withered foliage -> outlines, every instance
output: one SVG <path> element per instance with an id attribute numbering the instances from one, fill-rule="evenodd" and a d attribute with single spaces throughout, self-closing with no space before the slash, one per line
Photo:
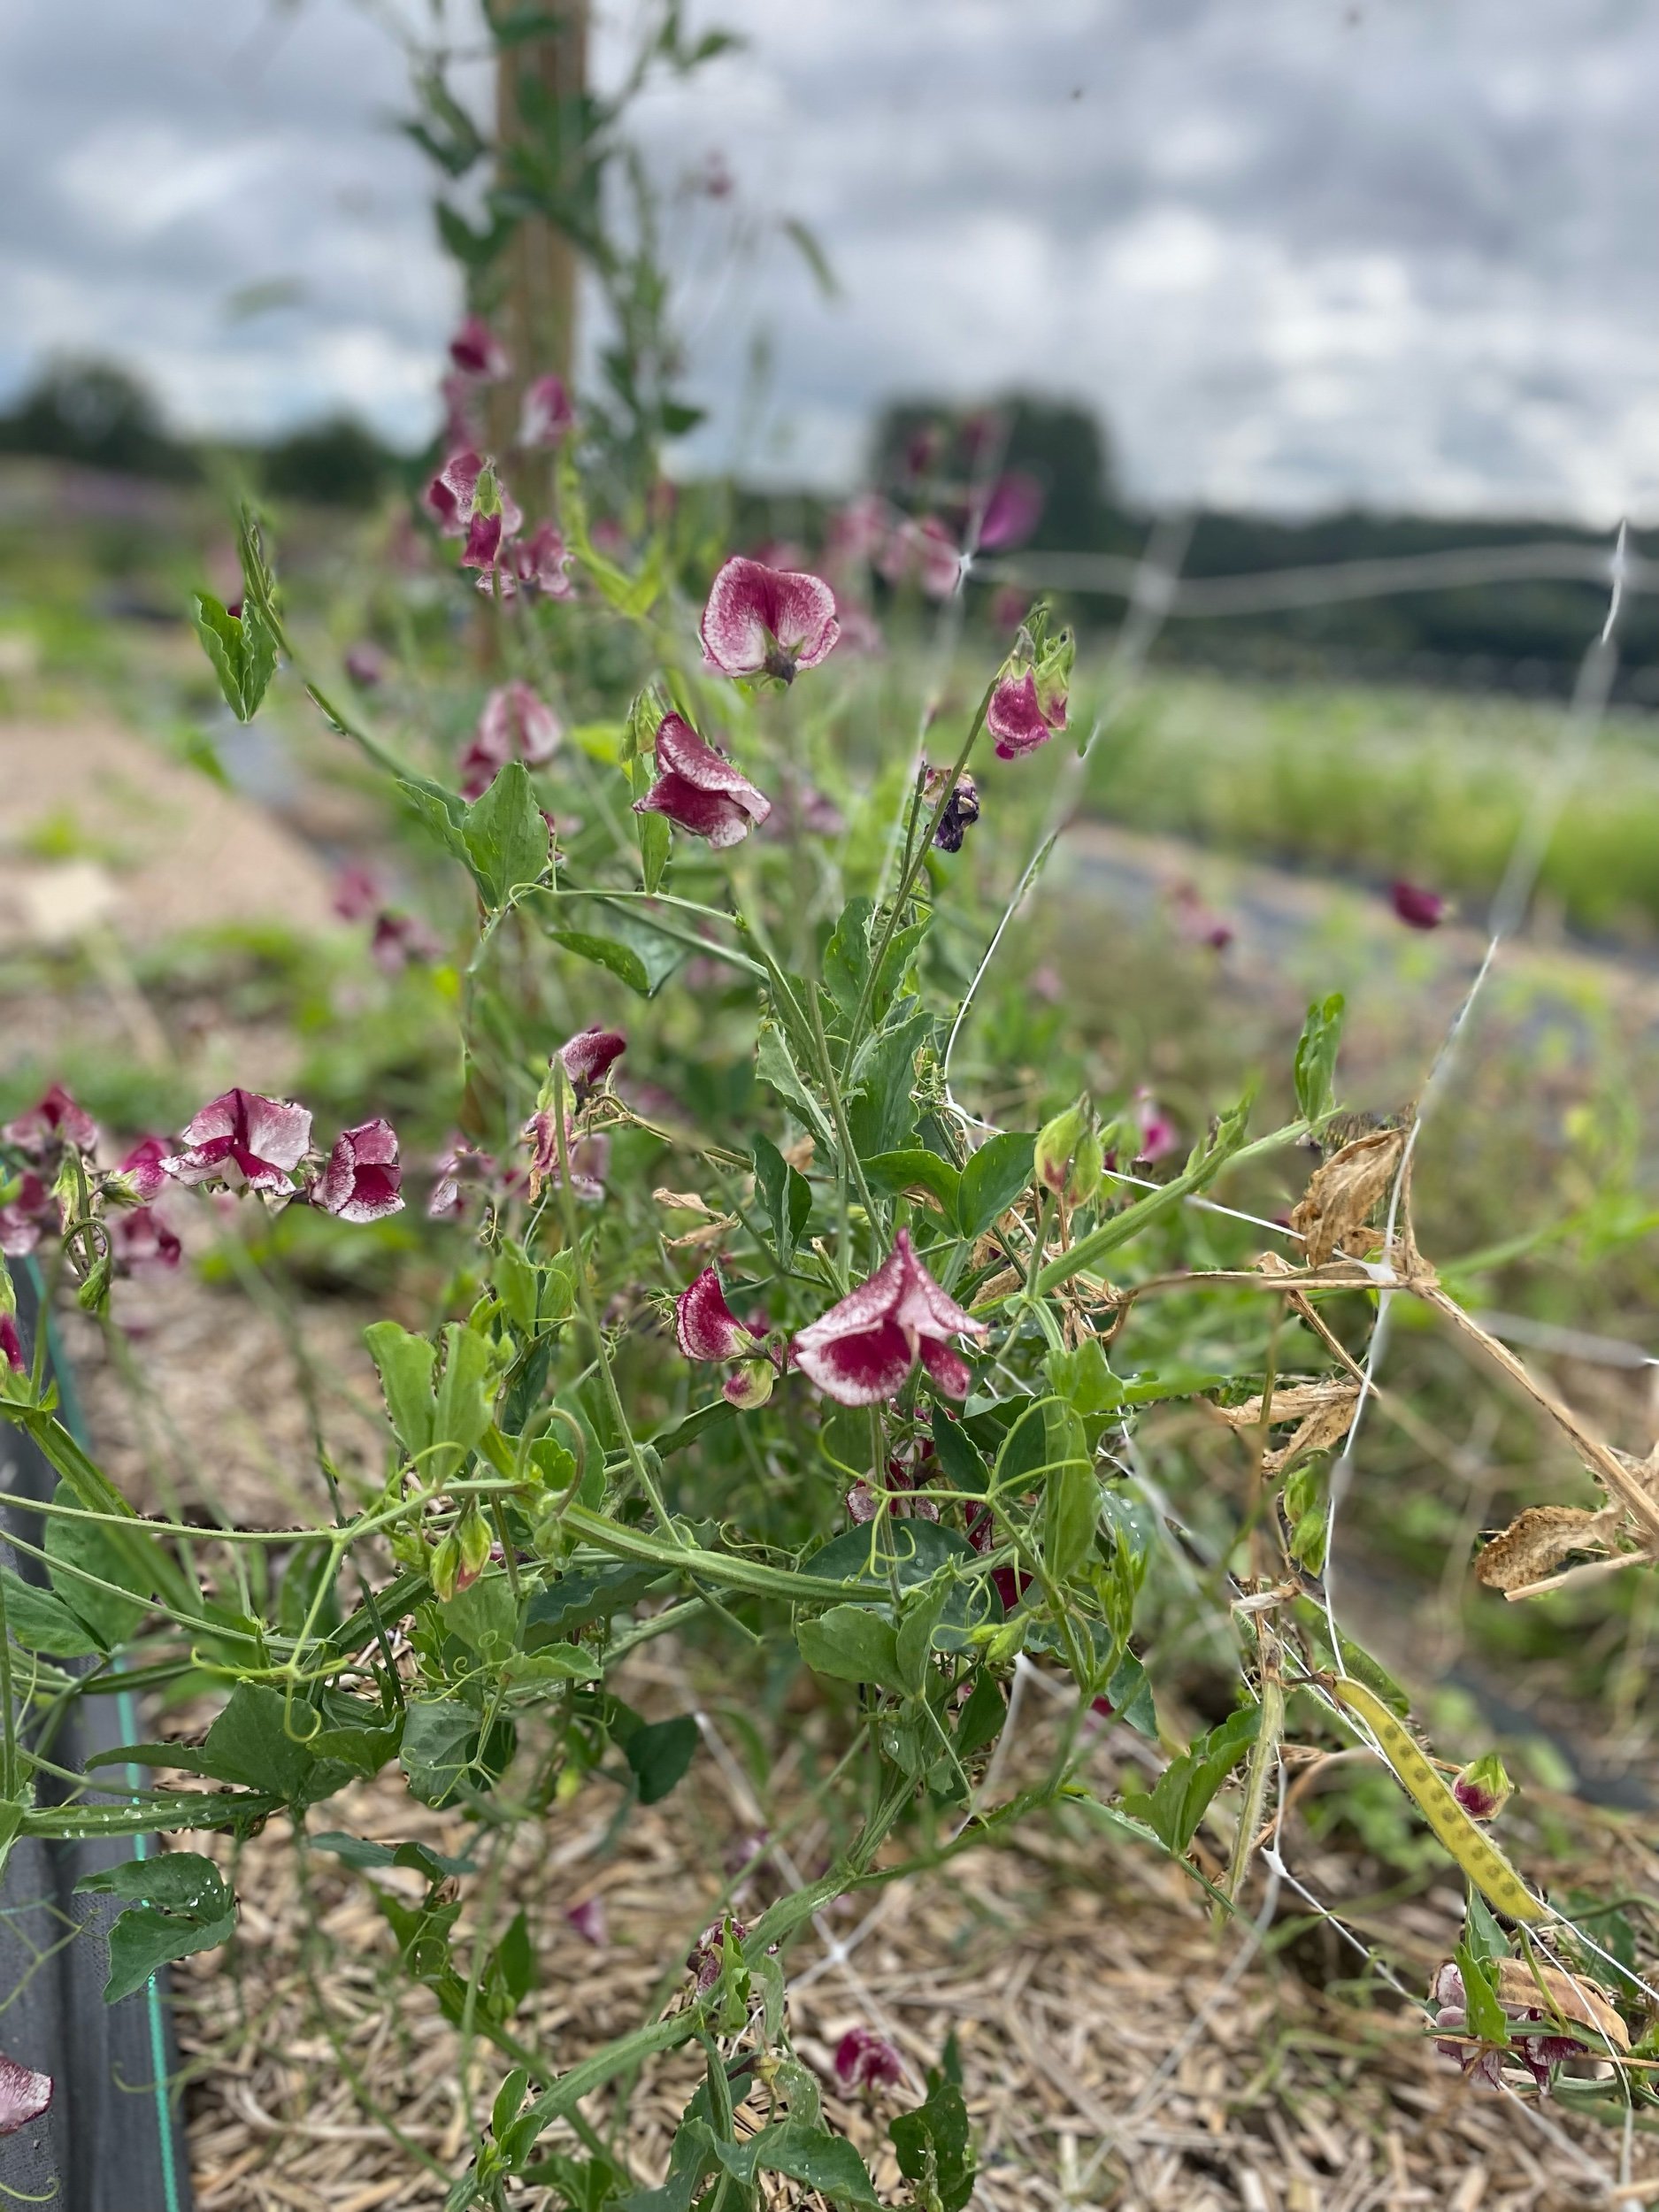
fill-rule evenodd
<path id="1" fill-rule="evenodd" d="M 1316 1171 L 1304 1194 L 1290 1215 L 1290 1226 L 1303 1237 L 1308 1263 L 1319 1267 L 1339 1252 L 1352 1256 L 1363 1256 L 1377 1240 L 1365 1227 L 1372 1213 L 1387 1197 L 1401 1164 L 1407 1139 L 1403 1129 L 1376 1130 L 1343 1147 Z"/>

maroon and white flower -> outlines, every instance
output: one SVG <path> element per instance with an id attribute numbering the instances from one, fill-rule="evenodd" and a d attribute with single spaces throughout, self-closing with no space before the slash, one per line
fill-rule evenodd
<path id="1" fill-rule="evenodd" d="M 384 886 L 376 872 L 365 864 L 350 862 L 338 870 L 334 881 L 332 902 L 334 913 L 343 920 L 358 920 L 376 912 L 384 902 Z"/>
<path id="2" fill-rule="evenodd" d="M 771 814 L 771 802 L 677 713 L 664 715 L 655 739 L 656 778 L 649 792 L 634 804 L 634 811 L 662 813 L 679 828 L 704 838 L 718 850 L 736 844 Z"/>
<path id="3" fill-rule="evenodd" d="M 488 464 L 477 449 L 464 448 L 452 451 L 426 487 L 423 502 L 446 536 L 465 537 L 472 514 L 479 480 Z"/>
<path id="4" fill-rule="evenodd" d="M 1011 471 L 1000 477 L 993 486 L 980 520 L 978 542 L 981 550 L 993 551 L 1020 544 L 1031 536 L 1041 518 L 1044 503 L 1042 486 L 1025 472 Z"/>
<path id="5" fill-rule="evenodd" d="M 365 689 L 373 689 L 383 682 L 387 671 L 387 658 L 380 648 L 370 641 L 361 641 L 348 649 L 343 657 L 343 664 L 347 674 L 353 683 Z"/>
<path id="6" fill-rule="evenodd" d="M 457 370 L 467 377 L 485 380 L 497 380 L 508 373 L 509 362 L 504 348 L 480 316 L 469 315 L 449 342 L 449 352 Z"/>
<path id="7" fill-rule="evenodd" d="M 695 1975 L 695 1988 L 699 1993 L 705 1993 L 718 1983 L 721 1975 L 725 1942 L 728 1936 L 740 1944 L 748 1933 L 746 1925 L 729 1916 L 710 1924 L 697 1939 L 687 1958 L 687 1968 Z"/>
<path id="8" fill-rule="evenodd" d="M 603 1895 L 595 1895 L 567 1909 L 565 1916 L 566 1922 L 577 1934 L 595 1947 L 604 1947 L 608 1941 L 608 1916 Z"/>
<path id="9" fill-rule="evenodd" d="M 940 518 L 929 516 L 921 518 L 902 520 L 890 534 L 877 564 L 881 574 L 894 585 L 917 579 L 925 595 L 940 601 L 949 597 L 958 588 L 964 571 L 964 557 L 952 533 Z"/>
<path id="10" fill-rule="evenodd" d="M 733 678 L 772 677 L 787 685 L 800 670 L 818 665 L 833 648 L 840 634 L 833 592 L 823 580 L 809 572 L 773 569 L 758 561 L 735 556 L 726 561 L 714 580 L 700 625 L 705 666 Z"/>
<path id="11" fill-rule="evenodd" d="M 11 1310 L 0 1311 L 0 1356 L 13 1372 L 26 1372 L 27 1364 L 15 1316 Z"/>
<path id="12" fill-rule="evenodd" d="M 546 374 L 532 381 L 524 392 L 519 428 L 519 444 L 527 447 L 557 447 L 572 427 L 574 417 L 570 396 L 563 379 L 556 374 Z"/>
<path id="13" fill-rule="evenodd" d="M 858 494 L 831 517 L 826 531 L 825 550 L 826 565 L 838 565 L 843 563 L 869 565 L 881 553 L 899 519 L 894 509 L 879 493 L 869 491 Z"/>
<path id="14" fill-rule="evenodd" d="M 438 938 L 419 917 L 388 909 L 377 915 L 370 943 L 370 956 L 386 974 L 398 973 L 411 961 L 427 962 L 435 960 L 442 949 Z"/>
<path id="15" fill-rule="evenodd" d="M 311 1203 L 343 1222 L 361 1224 L 384 1218 L 403 1209 L 397 1138 L 389 1121 L 379 1116 L 341 1133 L 320 1178 L 310 1187 Z"/>
<path id="16" fill-rule="evenodd" d="M 796 1336 L 790 1349 L 798 1364 L 821 1391 L 845 1406 L 869 1405 L 897 1395 L 918 1358 L 939 1389 L 951 1398 L 965 1397 L 972 1377 L 966 1362 L 948 1340 L 956 1335 L 983 1336 L 987 1325 L 967 1313 L 937 1283 L 914 1254 L 908 1231 L 900 1230 L 890 1256 L 874 1274 Z"/>
<path id="17" fill-rule="evenodd" d="M 722 1362 L 747 1358 L 756 1351 L 758 1340 L 729 1309 L 718 1271 L 712 1265 L 703 1269 L 675 1302 L 676 1333 L 680 1349 L 687 1359 L 702 1362 Z"/>
<path id="18" fill-rule="evenodd" d="M 509 549 L 498 583 L 503 596 L 511 596 L 512 588 L 537 592 L 545 597 L 560 601 L 572 598 L 575 587 L 569 573 L 573 557 L 557 526 L 544 520 L 528 538 L 519 539 Z"/>
<path id="19" fill-rule="evenodd" d="M 994 739 L 997 757 L 1010 760 L 1035 749 L 1067 724 L 1067 700 L 1064 692 L 1051 698 L 1045 712 L 1034 670 L 1028 669 L 1022 676 L 1005 676 L 996 684 L 987 714 L 987 726 Z"/>
<path id="20" fill-rule="evenodd" d="M 51 2103 L 54 2086 L 53 2076 L 31 2070 L 6 2055 L 0 2054 L 0 2136 L 7 2136 L 42 2116 Z"/>
<path id="21" fill-rule="evenodd" d="M 1180 1139 L 1173 1121 L 1158 1104 L 1150 1090 L 1142 1085 L 1135 1092 L 1135 1117 L 1140 1133 L 1140 1142 L 1135 1156 L 1138 1163 L 1154 1164 L 1179 1150 Z"/>
<path id="22" fill-rule="evenodd" d="M 0 1129 L 0 1135 L 32 1157 L 41 1158 L 71 1145 L 82 1151 L 93 1151 L 98 1141 L 98 1126 L 60 1083 L 54 1082 L 38 1102 Z"/>
<path id="23" fill-rule="evenodd" d="M 58 1234 L 62 1225 L 58 1204 L 43 1180 L 30 1169 L 22 1171 L 14 1196 L 0 1206 L 0 1254 L 9 1257 L 25 1257 L 37 1248 L 44 1234 Z"/>
<path id="24" fill-rule="evenodd" d="M 594 1203 L 603 1197 L 603 1181 L 610 1163 L 611 1140 L 603 1132 L 578 1137 L 568 1117 L 565 1125 L 565 1151 L 570 1171 L 570 1187 L 576 1197 Z M 532 1148 L 527 1178 L 531 1202 L 537 1201 L 543 1187 L 557 1188 L 561 1181 L 557 1125 L 551 1110 L 542 1110 L 531 1116 L 523 1127 L 520 1137 Z"/>
<path id="25" fill-rule="evenodd" d="M 563 738 L 563 726 L 554 711 L 525 680 L 515 679 L 488 693 L 473 734 L 458 760 L 462 795 L 470 800 L 482 795 L 503 765 L 515 757 L 531 766 L 540 765 L 553 756 Z"/>
<path id="26" fill-rule="evenodd" d="M 897 2049 L 872 2029 L 856 2024 L 840 2039 L 833 2059 L 837 2081 L 844 2093 L 897 2085 L 903 2078 L 903 2062 Z"/>
<path id="27" fill-rule="evenodd" d="M 488 1180 L 495 1172 L 496 1162 L 492 1155 L 468 1145 L 458 1134 L 433 1162 L 435 1176 L 426 1210 L 429 1219 L 457 1219 L 465 1212 L 472 1187 Z"/>
<path id="28" fill-rule="evenodd" d="M 559 1048 L 556 1056 L 575 1091 L 579 1103 L 585 1094 L 603 1082 L 612 1065 L 626 1050 L 627 1041 L 624 1033 L 606 1030 L 597 1022 L 575 1033 Z"/>
<path id="29" fill-rule="evenodd" d="M 1509 1957 L 1492 1962 L 1509 2035 L 1508 2047 L 1464 2039 L 1437 2042 L 1437 2053 L 1457 2062 L 1466 2077 L 1496 2092 L 1502 2087 L 1502 2066 L 1507 2062 L 1525 2066 L 1540 2092 L 1548 2093 L 1553 2068 L 1565 2062 L 1628 2051 L 1628 2032 L 1612 2005 L 1584 1978 L 1558 1969 Z M 1428 1994 L 1438 2028 L 1463 2039 L 1469 2036 L 1467 1994 L 1461 1970 L 1454 1961 L 1439 1967 Z M 1583 2035 L 1562 2034 L 1555 2016 L 1583 2028 Z M 1551 2002 L 1548 2010 L 1540 2000 L 1546 1992 Z"/>
<path id="30" fill-rule="evenodd" d="M 1394 881 L 1390 887 L 1390 901 L 1396 917 L 1407 926 L 1418 931 L 1431 931 L 1440 926 L 1447 916 L 1448 902 L 1443 896 L 1428 888 L 1402 879 Z"/>
<path id="31" fill-rule="evenodd" d="M 197 1185 L 212 1180 L 233 1186 L 239 1180 L 249 1189 L 266 1195 L 288 1196 L 296 1189 L 293 1174 L 310 1147 L 311 1116 L 303 1107 L 235 1087 L 206 1104 L 182 1130 L 180 1149 L 162 1162 L 165 1172 L 185 1185 Z"/>
<path id="32" fill-rule="evenodd" d="M 147 1206 L 165 1187 L 168 1179 L 165 1164 L 170 1149 L 167 1141 L 152 1133 L 139 1140 L 120 1161 L 117 1171 L 139 1204 Z"/>
<path id="33" fill-rule="evenodd" d="M 104 1225 L 110 1241 L 111 1255 L 118 1270 L 126 1273 L 139 1273 L 177 1267 L 183 1251 L 180 1238 L 153 1206 L 143 1205 L 106 1216 Z"/>

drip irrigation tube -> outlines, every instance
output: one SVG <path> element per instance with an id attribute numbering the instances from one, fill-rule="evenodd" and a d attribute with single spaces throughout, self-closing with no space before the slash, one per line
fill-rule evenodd
<path id="1" fill-rule="evenodd" d="M 153 1837 L 54 1842 L 23 1837 L 14 1845 L 0 1887 L 0 2049 L 26 2066 L 52 2074 L 56 2089 L 48 2115 L 0 2142 L 0 2202 L 49 2201 L 61 2212 L 188 2212 L 191 2200 L 186 2141 L 169 2087 L 178 2067 L 164 1971 L 112 2007 L 102 1996 L 108 1969 L 106 1931 L 119 1900 L 74 1895 L 77 1882 L 92 1871 L 157 1849 Z M 55 1763 L 80 1770 L 89 1754 L 135 1740 L 139 1732 L 130 1694 L 72 1698 L 51 1750 Z M 53 1472 L 20 1429 L 0 1428 L 0 1474 L 8 1491 L 49 1501 L 57 1485 Z M 85 1441 L 73 1379 L 47 1320 L 49 1354 L 65 1422 Z M 27 1352 L 41 1323 L 38 1276 L 28 1264 L 13 1270 Z M 20 1508 L 0 1508 L 3 1532 L 39 1542 L 40 1519 Z M 27 1553 L 14 1553 L 9 1562 L 25 1580 L 44 1582 L 44 1571 Z M 127 1786 L 139 1787 L 137 1770 L 126 1769 Z"/>

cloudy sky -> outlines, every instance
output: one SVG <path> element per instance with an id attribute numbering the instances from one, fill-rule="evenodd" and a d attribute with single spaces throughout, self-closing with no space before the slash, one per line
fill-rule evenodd
<path id="1" fill-rule="evenodd" d="M 1126 485 L 1141 496 L 1308 509 L 1341 502 L 1659 520 L 1659 11 L 1647 0 L 687 0 L 690 19 L 743 32 L 747 47 L 641 106 L 640 134 L 671 193 L 718 152 L 737 186 L 722 202 L 680 191 L 672 210 L 695 387 L 715 417 L 698 453 L 831 484 L 851 481 L 872 410 L 894 393 L 978 396 L 1018 385 L 1085 399 L 1110 423 Z M 344 403 L 405 439 L 425 435 L 456 283 L 432 242 L 425 164 L 395 130 L 404 65 L 381 20 L 353 0 L 0 0 L 0 398 L 54 348 L 116 353 L 142 368 L 180 424 L 263 429 Z M 787 215 L 811 224 L 837 271 L 840 297 L 825 302 L 775 227 Z M 634 0 L 598 0 L 601 72 L 618 66 Z M 748 377 L 757 341 L 771 365 L 764 404 Z"/>

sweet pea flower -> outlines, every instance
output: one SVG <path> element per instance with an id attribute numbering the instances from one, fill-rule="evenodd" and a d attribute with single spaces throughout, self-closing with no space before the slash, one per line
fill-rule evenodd
<path id="1" fill-rule="evenodd" d="M 475 314 L 468 316 L 449 342 L 449 352 L 457 370 L 465 376 L 485 381 L 497 380 L 508 373 L 509 362 L 504 349 L 485 321 Z"/>
<path id="2" fill-rule="evenodd" d="M 165 1163 L 170 1149 L 166 1140 L 153 1134 L 140 1139 L 120 1161 L 117 1171 L 139 1204 L 147 1206 L 165 1187 L 167 1179 Z"/>
<path id="3" fill-rule="evenodd" d="M 884 549 L 898 519 L 893 508 L 878 492 L 859 493 L 832 516 L 826 530 L 825 549 L 826 564 L 871 564 Z"/>
<path id="4" fill-rule="evenodd" d="M 0 2136 L 7 2136 L 42 2116 L 51 2104 L 54 2085 L 52 2075 L 30 2070 L 8 2055 L 0 2053 Z"/>
<path id="5" fill-rule="evenodd" d="M 348 1223 L 360 1224 L 384 1218 L 403 1209 L 397 1137 L 389 1122 L 379 1116 L 341 1133 L 321 1175 L 310 1190 L 311 1202 L 323 1211 Z"/>
<path id="6" fill-rule="evenodd" d="M 860 2025 L 853 2027 L 841 2039 L 834 2055 L 835 2074 L 844 2093 L 896 2085 L 903 2079 L 903 2062 L 895 2047 L 872 2030 Z"/>
<path id="7" fill-rule="evenodd" d="M 948 598 L 956 590 L 963 573 L 964 557 L 953 535 L 940 518 L 929 516 L 918 520 L 905 519 L 892 532 L 877 564 L 881 574 L 890 582 L 897 585 L 916 577 L 926 596 L 937 600 Z"/>
<path id="8" fill-rule="evenodd" d="M 567 1116 L 565 1126 L 565 1150 L 570 1170 L 571 1190 L 576 1197 L 594 1203 L 603 1197 L 603 1179 L 608 1169 L 611 1146 L 609 1135 L 601 1133 L 578 1137 Z M 529 1195 L 534 1204 L 543 1187 L 557 1188 L 561 1181 L 557 1127 L 552 1111 L 542 1109 L 531 1116 L 521 1130 L 521 1139 L 531 1146 L 531 1157 L 528 1172 Z"/>
<path id="9" fill-rule="evenodd" d="M 716 850 L 737 844 L 771 813 L 771 803 L 717 750 L 706 743 L 679 714 L 671 712 L 664 717 L 655 739 L 656 778 L 648 793 L 633 805 L 634 812 L 660 812 L 680 829 L 706 839 Z"/>
<path id="10" fill-rule="evenodd" d="M 728 1915 L 709 1924 L 696 1940 L 686 1961 L 687 1968 L 694 1974 L 696 1991 L 703 1994 L 714 1987 L 720 1978 L 726 1939 L 729 1936 L 740 1944 L 749 1933 L 746 1925 Z"/>
<path id="11" fill-rule="evenodd" d="M 462 448 L 451 452 L 427 486 L 422 501 L 445 536 L 465 537 L 472 513 L 479 480 L 488 464 L 476 449 Z"/>
<path id="12" fill-rule="evenodd" d="M 152 1206 L 144 1205 L 107 1216 L 104 1223 L 116 1267 L 124 1273 L 136 1273 L 177 1267 L 183 1253 L 180 1238 Z"/>
<path id="13" fill-rule="evenodd" d="M 476 729 L 458 761 L 462 795 L 471 800 L 481 796 L 503 765 L 516 757 L 530 766 L 541 765 L 554 755 L 563 739 L 563 725 L 553 710 L 526 682 L 516 678 L 488 694 Z"/>
<path id="14" fill-rule="evenodd" d="M 58 1205 L 42 1179 L 27 1169 L 22 1172 L 15 1196 L 0 1206 L 0 1255 L 20 1258 L 35 1250 L 44 1233 L 58 1233 L 62 1225 Z"/>
<path id="15" fill-rule="evenodd" d="M 387 670 L 386 655 L 371 641 L 362 641 L 348 649 L 343 657 L 343 665 L 349 680 L 361 688 L 373 689 L 383 682 Z"/>
<path id="16" fill-rule="evenodd" d="M 492 1155 L 472 1147 L 457 1135 L 433 1162 L 435 1177 L 426 1210 L 428 1218 L 438 1220 L 458 1218 L 465 1212 L 469 1193 L 462 1187 L 488 1180 L 495 1174 L 496 1164 Z"/>
<path id="17" fill-rule="evenodd" d="M 1483 1823 L 1495 1818 L 1513 1793 L 1514 1786 L 1499 1755 L 1492 1751 L 1466 1764 L 1453 1782 L 1453 1793 L 1457 1802 L 1471 1818 Z"/>
<path id="18" fill-rule="evenodd" d="M 38 1102 L 0 1129 L 0 1135 L 32 1157 L 39 1158 L 69 1145 L 86 1152 L 95 1148 L 98 1140 L 97 1125 L 60 1083 L 54 1082 Z"/>
<path id="19" fill-rule="evenodd" d="M 26 1371 L 26 1364 L 20 1336 L 14 1314 L 9 1311 L 0 1311 L 0 1356 L 13 1372 Z"/>
<path id="20" fill-rule="evenodd" d="M 370 943 L 370 956 L 385 974 L 399 973 L 411 961 L 433 961 L 442 949 L 436 936 L 419 918 L 388 909 L 377 915 Z"/>
<path id="21" fill-rule="evenodd" d="M 979 818 L 980 803 L 976 783 L 971 775 L 964 774 L 956 780 L 933 832 L 933 843 L 939 849 L 952 854 L 961 850 L 967 829 Z M 923 787 L 923 800 L 928 805 L 937 805 L 947 772 L 929 768 Z"/>
<path id="22" fill-rule="evenodd" d="M 607 1031 L 596 1022 L 573 1034 L 558 1049 L 556 1056 L 573 1087 L 579 1102 L 604 1079 L 612 1064 L 626 1051 L 626 1038 L 621 1032 Z"/>
<path id="23" fill-rule="evenodd" d="M 1585 1978 L 1511 1957 L 1492 1962 L 1509 2039 L 1507 2047 L 1464 2040 L 1437 2042 L 1437 2053 L 1456 2061 L 1468 2078 L 1496 2092 L 1502 2088 L 1502 2069 L 1506 2060 L 1525 2066 L 1540 2092 L 1548 2093 L 1552 2070 L 1563 2062 L 1629 2050 L 1628 2032 L 1617 2011 Z M 1437 2027 L 1462 2039 L 1469 2034 L 1466 1988 L 1461 1970 L 1454 1961 L 1439 1967 L 1429 1993 Z M 1561 2033 L 1554 2016 L 1585 2029 L 1583 2037 Z M 1551 2009 L 1541 2001 L 1547 1993 Z"/>
<path id="24" fill-rule="evenodd" d="M 571 429 L 575 416 L 565 380 L 557 374 L 546 374 L 532 381 L 524 392 L 519 427 L 519 443 L 524 447 L 542 448 L 557 447 Z"/>
<path id="25" fill-rule="evenodd" d="M 161 1163 L 165 1173 L 191 1187 L 212 1180 L 230 1185 L 238 1176 L 248 1189 L 265 1194 L 286 1197 L 295 1192 L 293 1175 L 310 1146 L 311 1118 L 311 1112 L 296 1103 L 273 1099 L 235 1087 L 206 1104 L 181 1131 L 181 1148 Z"/>
<path id="26" fill-rule="evenodd" d="M 1141 1134 L 1141 1141 L 1135 1157 L 1141 1163 L 1154 1164 L 1179 1150 L 1179 1140 L 1174 1123 L 1158 1105 L 1149 1088 L 1142 1085 L 1135 1093 L 1135 1115 Z"/>
<path id="27" fill-rule="evenodd" d="M 573 597 L 574 585 L 569 573 L 572 559 L 560 532 L 551 522 L 543 521 L 527 539 L 520 539 L 510 548 L 496 584 L 504 597 L 518 589 L 540 593 L 543 597 L 563 601 Z"/>
<path id="28" fill-rule="evenodd" d="M 1409 928 L 1426 932 L 1439 927 L 1448 914 L 1448 902 L 1444 897 L 1430 889 L 1404 879 L 1397 879 L 1390 887 L 1390 901 L 1397 918 Z"/>
<path id="29" fill-rule="evenodd" d="M 915 1256 L 908 1231 L 900 1230 L 889 1256 L 874 1274 L 796 1336 L 790 1349 L 798 1364 L 821 1391 L 845 1406 L 870 1405 L 897 1395 L 918 1357 L 938 1388 L 949 1397 L 965 1397 L 972 1379 L 967 1363 L 947 1340 L 956 1334 L 984 1336 L 987 1325 L 972 1317 L 945 1293 Z"/>
<path id="30" fill-rule="evenodd" d="M 1013 649 L 1004 663 L 987 710 L 986 725 L 994 738 L 997 757 L 1010 760 L 1033 750 L 1067 726 L 1069 687 L 1075 649 L 1071 632 L 1064 629 L 1051 641 L 1047 634 L 1047 607 L 1040 605 L 1019 632 Z"/>
<path id="31" fill-rule="evenodd" d="M 979 526 L 979 544 L 982 550 L 994 551 L 1018 545 L 1030 537 L 1041 517 L 1045 496 L 1041 484 L 1025 472 L 1011 471 L 998 478 L 985 505 Z"/>
<path id="32" fill-rule="evenodd" d="M 595 1947 L 604 1947 L 608 1941 L 608 1916 L 603 1897 L 596 1894 L 567 1909 L 565 1916 L 571 1928 L 586 1941 Z"/>
<path id="33" fill-rule="evenodd" d="M 989 1578 L 1007 1615 L 1013 1612 L 1035 1578 L 1030 1571 L 1010 1563 L 992 1570 Z M 993 1515 L 988 1506 L 970 1509 L 965 1532 L 973 1549 L 982 1555 L 996 1549 L 997 1535 Z"/>
<path id="34" fill-rule="evenodd" d="M 680 1349 L 687 1359 L 702 1362 L 722 1362 L 746 1357 L 756 1349 L 756 1337 L 728 1308 L 718 1271 L 712 1265 L 704 1269 L 675 1302 L 676 1333 Z"/>
<path id="35" fill-rule="evenodd" d="M 823 580 L 809 572 L 772 569 L 757 561 L 736 556 L 727 560 L 714 580 L 700 625 L 705 666 L 732 678 L 771 677 L 788 685 L 799 671 L 818 665 L 834 647 L 840 634 L 833 593 Z"/>
<path id="36" fill-rule="evenodd" d="M 342 920 L 357 920 L 374 913 L 383 902 L 384 890 L 380 879 L 373 870 L 361 864 L 350 863 L 342 867 L 335 875 L 332 898 L 334 911 Z"/>

